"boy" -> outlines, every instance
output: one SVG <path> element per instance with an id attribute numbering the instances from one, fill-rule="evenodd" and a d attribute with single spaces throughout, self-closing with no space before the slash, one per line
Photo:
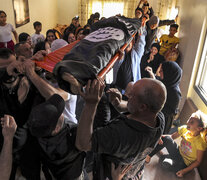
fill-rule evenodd
<path id="1" fill-rule="evenodd" d="M 42 29 L 42 24 L 38 21 L 34 22 L 33 24 L 35 31 L 35 35 L 34 33 L 31 37 L 32 41 L 32 45 L 34 46 L 39 42 L 46 40 L 45 39 L 44 35 L 40 34 L 40 33 Z"/>
<path id="2" fill-rule="evenodd" d="M 175 36 L 174 36 L 178 29 L 179 25 L 175 24 L 171 24 L 173 25 L 170 25 L 170 30 L 168 31 L 170 31 L 169 35 L 165 35 L 167 34 L 161 36 L 160 41 L 161 45 L 160 52 L 159 50 L 160 55 L 164 56 L 164 55 L 168 50 L 176 47 L 176 46 L 179 42 L 179 38 L 178 38 Z"/>

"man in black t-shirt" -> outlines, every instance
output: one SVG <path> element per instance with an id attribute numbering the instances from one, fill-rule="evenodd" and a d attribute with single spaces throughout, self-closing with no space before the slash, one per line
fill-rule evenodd
<path id="1" fill-rule="evenodd" d="M 37 138 L 40 147 L 40 151 L 41 159 L 43 163 L 50 171 L 57 180 L 79 180 L 83 169 L 83 165 L 85 156 L 85 153 L 80 151 L 75 148 L 75 144 L 76 124 L 67 124 L 67 120 L 64 118 L 63 111 L 65 107 L 65 102 L 63 98 L 58 94 L 54 94 L 45 102 L 41 104 L 34 107 L 31 112 L 27 121 L 27 125 L 32 135 Z"/>
<path id="2" fill-rule="evenodd" d="M 157 80 L 147 79 L 143 79 L 136 82 L 133 86 L 129 94 L 129 98 L 128 103 L 119 102 L 118 106 L 122 106 L 130 113 L 127 115 L 122 115 L 112 121 L 104 127 L 97 129 L 94 132 L 92 129 L 93 121 L 97 106 L 102 94 L 103 86 L 96 80 L 88 82 L 85 93 L 81 93 L 86 102 L 82 112 L 78 127 L 76 139 L 76 146 L 79 150 L 86 151 L 90 150 L 97 153 L 97 164 L 98 166 L 94 174 L 94 178 L 100 180 L 108 178 L 111 179 L 111 162 L 115 163 L 115 165 L 127 165 L 132 164 L 131 170 L 125 175 L 124 179 L 129 179 L 134 177 L 140 172 L 143 167 L 145 158 L 154 148 L 163 132 L 164 126 L 164 117 L 160 112 L 166 100 L 166 90 L 163 84 Z"/>

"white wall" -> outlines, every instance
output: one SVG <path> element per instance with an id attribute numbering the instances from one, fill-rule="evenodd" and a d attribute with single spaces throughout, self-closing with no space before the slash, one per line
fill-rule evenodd
<path id="1" fill-rule="evenodd" d="M 70 24 L 73 17 L 76 17 L 74 16 L 78 15 L 78 0 L 57 0 L 58 4 L 57 2 L 58 18 L 58 23 L 61 24 Z"/>
<path id="2" fill-rule="evenodd" d="M 202 29 L 205 17 L 207 16 L 207 1 L 205 0 L 182 0 L 181 2 L 180 13 L 180 31 L 179 35 L 180 39 L 180 43 L 179 48 L 182 54 L 182 58 L 183 76 L 181 83 L 181 89 L 183 98 L 182 100 L 181 107 L 184 102 L 184 101 L 188 93 L 188 97 L 191 97 L 194 102 L 198 108 L 206 112 L 207 111 L 206 107 L 201 100 L 197 95 L 193 88 L 193 85 L 196 74 L 194 73 L 192 74 L 194 67 L 196 68 L 198 63 L 198 47 Z M 189 83 L 192 82 L 191 84 Z"/>
<path id="3" fill-rule="evenodd" d="M 30 22 L 16 29 L 18 33 L 25 32 L 29 33 L 27 34 L 32 34 L 34 33 L 33 24 L 34 21 L 40 21 L 42 24 L 42 32 L 45 36 L 45 34 L 47 30 L 56 26 L 57 22 L 57 0 L 28 0 L 29 4 L 29 10 L 30 18 Z M 5 11 L 7 14 L 7 22 L 12 24 L 15 28 L 14 12 L 13 9 L 12 0 L 0 0 L 0 9 Z"/>

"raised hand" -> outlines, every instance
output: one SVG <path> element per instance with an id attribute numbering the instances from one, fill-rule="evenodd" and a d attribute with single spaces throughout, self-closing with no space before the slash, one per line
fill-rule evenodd
<path id="1" fill-rule="evenodd" d="M 98 104 L 102 96 L 104 88 L 105 88 L 105 85 L 103 81 L 102 80 L 98 80 L 96 79 L 92 81 L 90 80 L 89 80 L 84 90 L 84 92 L 80 92 L 80 94 L 84 99 L 87 105 L 88 104 Z"/>
<path id="2" fill-rule="evenodd" d="M 25 72 L 25 70 L 22 62 L 18 61 L 13 61 L 12 63 L 7 66 L 7 71 L 8 75 L 13 76 L 17 76 L 19 74 L 24 74 Z"/>
<path id="3" fill-rule="evenodd" d="M 35 72 L 35 63 L 31 60 L 26 60 L 23 64 L 25 69 L 26 75 L 29 76 L 33 75 Z"/>
<path id="4" fill-rule="evenodd" d="M 112 105 L 115 106 L 119 106 L 119 104 L 120 104 L 122 99 L 122 95 L 118 89 L 114 88 L 110 88 L 107 92 L 109 96 L 109 100 Z"/>
<path id="5" fill-rule="evenodd" d="M 34 55 L 31 57 L 31 60 L 42 61 L 45 55 L 46 56 L 48 53 L 44 50 L 40 50 L 42 51 L 39 51 Z"/>
<path id="6" fill-rule="evenodd" d="M 2 117 L 1 119 L 2 133 L 4 137 L 5 141 L 6 139 L 11 140 L 12 140 L 14 135 L 16 131 L 17 126 L 15 121 L 13 117 L 9 115 L 4 115 L 3 119 Z"/>

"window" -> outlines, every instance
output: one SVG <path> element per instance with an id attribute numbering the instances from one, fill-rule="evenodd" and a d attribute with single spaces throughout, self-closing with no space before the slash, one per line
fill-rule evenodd
<path id="1" fill-rule="evenodd" d="M 200 62 L 198 71 L 196 80 L 195 85 L 195 89 L 198 94 L 207 106 L 207 31 L 206 29 L 205 40 L 203 46 Z"/>
<path id="2" fill-rule="evenodd" d="M 92 13 L 99 12 L 101 17 L 103 17 L 107 18 L 113 16 L 117 15 L 115 14 L 119 14 L 123 15 L 124 3 L 122 2 L 107 2 L 101 1 L 103 2 L 96 1 L 92 3 Z"/>

